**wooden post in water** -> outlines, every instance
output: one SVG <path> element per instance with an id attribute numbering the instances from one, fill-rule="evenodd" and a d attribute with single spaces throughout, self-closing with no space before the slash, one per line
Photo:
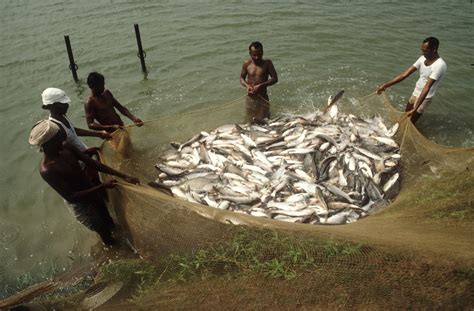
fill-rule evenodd
<path id="1" fill-rule="evenodd" d="M 145 51 L 143 51 L 140 34 L 139 28 L 138 24 L 134 24 L 135 31 L 138 49 L 138 51 L 137 55 L 140 59 L 142 70 L 142 71 L 145 75 L 147 72 L 146 66 L 145 63 L 146 54 Z"/>
<path id="2" fill-rule="evenodd" d="M 75 62 L 73 55 L 71 46 L 70 42 L 69 37 L 70 36 L 66 35 L 64 37 L 66 45 L 68 55 L 69 59 L 69 68 L 72 72 L 73 77 L 76 83 L 77 81 L 78 83 L 78 79 L 77 72 L 78 66 Z"/>

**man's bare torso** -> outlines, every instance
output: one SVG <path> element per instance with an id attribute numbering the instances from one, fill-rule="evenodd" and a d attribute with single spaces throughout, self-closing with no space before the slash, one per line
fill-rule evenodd
<path id="1" fill-rule="evenodd" d="M 247 75 L 246 79 L 248 83 L 254 86 L 262 83 L 263 82 L 267 81 L 270 73 L 269 68 L 270 60 L 262 60 L 260 64 L 256 64 L 250 59 L 246 61 L 244 66 L 246 67 Z M 259 89 L 257 94 L 261 95 L 265 98 L 268 98 L 267 93 L 267 88 L 268 87 L 264 86 Z"/>
<path id="2" fill-rule="evenodd" d="M 124 125 L 120 117 L 117 113 L 114 108 L 114 96 L 107 90 L 99 96 L 91 96 L 87 104 L 91 109 L 93 113 L 93 118 L 97 120 L 99 124 L 106 125 Z"/>
<path id="3" fill-rule="evenodd" d="M 41 162 L 40 173 L 41 175 L 46 182 L 62 196 L 65 198 L 72 193 L 88 189 L 92 186 L 89 180 L 80 165 L 77 157 L 72 151 L 65 147 L 53 160 L 45 161 Z M 92 194 L 91 198 L 95 196 Z"/>

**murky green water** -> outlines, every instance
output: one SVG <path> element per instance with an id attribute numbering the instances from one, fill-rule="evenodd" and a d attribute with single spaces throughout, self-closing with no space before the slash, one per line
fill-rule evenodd
<path id="1" fill-rule="evenodd" d="M 247 48 L 250 41 L 259 40 L 264 44 L 265 56 L 273 59 L 281 81 L 270 89 L 271 102 L 290 111 L 306 110 L 326 102 L 327 96 L 341 89 L 346 90 L 342 104 L 355 105 L 353 100 L 374 92 L 376 87 L 412 64 L 418 57 L 421 40 L 433 34 L 441 40 L 440 53 L 448 65 L 448 72 L 441 84 L 434 102 L 419 123 L 420 130 L 436 142 L 457 146 L 472 146 L 474 127 L 474 67 L 473 50 L 474 16 L 471 1 L 441 1 L 433 3 L 404 3 L 373 1 L 340 1 L 335 3 L 306 1 L 235 1 L 225 4 L 219 1 L 17 1 L 0 1 L 0 95 L 1 154 L 0 257 L 0 297 L 13 288 L 19 279 L 26 284 L 29 279 L 39 279 L 48 273 L 87 257 L 89 247 L 95 242 L 95 235 L 76 223 L 64 206 L 60 197 L 43 182 L 38 173 L 38 165 L 42 155 L 28 145 L 27 138 L 32 124 L 47 115 L 40 107 L 42 89 L 52 86 L 64 89 L 73 100 L 69 113 L 76 126 L 85 127 L 83 103 L 90 94 L 84 80 L 90 71 L 96 70 L 106 75 L 106 84 L 118 99 L 144 121 L 175 113 L 228 102 L 245 94 L 238 81 L 242 63 L 247 56 Z M 414 86 L 417 77 L 412 77 L 389 90 L 389 94 L 398 107 L 403 107 Z M 138 58 L 133 23 L 139 23 L 149 71 L 148 80 L 143 79 Z M 63 35 L 70 36 L 81 82 L 77 85 L 71 78 Z M 96 145 L 100 141 L 87 139 L 88 145 Z"/>

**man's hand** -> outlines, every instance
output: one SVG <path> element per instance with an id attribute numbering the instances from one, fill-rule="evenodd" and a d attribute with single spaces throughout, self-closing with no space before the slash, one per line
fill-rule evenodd
<path id="1" fill-rule="evenodd" d="M 123 126 L 122 125 L 114 124 L 115 125 L 111 125 L 110 128 L 113 128 L 111 129 L 115 130 L 123 129 Z"/>
<path id="2" fill-rule="evenodd" d="M 125 178 L 123 179 L 129 183 L 136 184 L 136 185 L 140 184 L 140 182 L 138 178 L 130 176 L 126 175 L 128 176 L 123 177 Z"/>
<path id="3" fill-rule="evenodd" d="M 413 116 L 411 115 L 417 110 L 413 108 L 412 110 L 411 108 L 411 110 L 407 112 L 407 116 L 409 117 Z"/>
<path id="4" fill-rule="evenodd" d="M 111 134 L 104 130 L 102 131 L 100 131 L 100 138 L 107 140 L 111 140 L 113 138 Z"/>
<path id="5" fill-rule="evenodd" d="M 258 94 L 259 90 L 261 86 L 262 85 L 258 84 L 254 86 L 253 89 L 253 94 Z"/>
<path id="6" fill-rule="evenodd" d="M 376 92 L 379 96 L 383 91 L 385 91 L 387 87 L 386 84 L 382 84 L 384 85 L 379 86 L 376 91 Z"/>
<path id="7" fill-rule="evenodd" d="M 100 148 L 98 147 L 93 147 L 86 149 L 84 152 L 85 154 L 90 155 L 98 155 L 98 154 L 100 150 Z"/>
<path id="8" fill-rule="evenodd" d="M 107 181 L 101 184 L 107 189 L 111 189 L 115 188 L 118 181 L 114 179 Z"/>
<path id="9" fill-rule="evenodd" d="M 255 90 L 254 92 L 254 86 L 249 84 L 247 84 L 247 93 L 250 94 L 254 94 Z"/>
<path id="10" fill-rule="evenodd" d="M 141 119 L 137 118 L 134 118 L 133 121 L 135 124 L 136 125 L 139 127 L 143 126 L 144 124 L 144 123 Z"/>

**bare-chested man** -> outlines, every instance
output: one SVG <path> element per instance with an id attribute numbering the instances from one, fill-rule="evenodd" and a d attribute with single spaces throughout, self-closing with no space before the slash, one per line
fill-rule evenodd
<path id="1" fill-rule="evenodd" d="M 278 77 L 272 61 L 269 59 L 263 59 L 263 45 L 257 41 L 250 44 L 249 49 L 250 59 L 246 60 L 243 65 L 240 77 L 240 83 L 247 89 L 246 108 L 246 115 L 250 122 L 262 123 L 264 119 L 270 116 L 269 98 L 267 92 L 267 87 L 277 83 L 278 81 Z"/>
<path id="2" fill-rule="evenodd" d="M 66 133 L 54 122 L 50 120 L 43 120 L 34 125 L 31 131 L 29 140 L 30 144 L 40 146 L 45 155 L 40 165 L 40 173 L 43 179 L 57 192 L 61 195 L 72 210 L 77 220 L 88 228 L 98 233 L 105 244 L 109 245 L 114 244 L 115 241 L 112 236 L 112 231 L 114 227 L 113 221 L 109 214 L 103 199 L 100 195 L 100 190 L 115 188 L 117 181 L 115 180 L 108 181 L 104 183 L 93 184 L 81 168 L 80 161 L 93 168 L 99 171 L 122 178 L 129 183 L 138 184 L 139 180 L 136 178 L 125 174 L 94 160 L 79 150 L 72 144 L 66 140 Z"/>
<path id="3" fill-rule="evenodd" d="M 123 127 L 124 124 L 117 112 L 116 113 L 115 108 L 122 114 L 126 116 L 134 122 L 138 126 L 142 126 L 144 122 L 132 114 L 127 108 L 123 106 L 117 101 L 109 90 L 105 89 L 105 80 L 104 76 L 97 72 L 93 72 L 88 75 L 87 83 L 91 90 L 92 94 L 85 105 L 86 120 L 89 128 L 96 130 L 105 130 L 109 132 L 113 132 L 118 129 Z"/>

